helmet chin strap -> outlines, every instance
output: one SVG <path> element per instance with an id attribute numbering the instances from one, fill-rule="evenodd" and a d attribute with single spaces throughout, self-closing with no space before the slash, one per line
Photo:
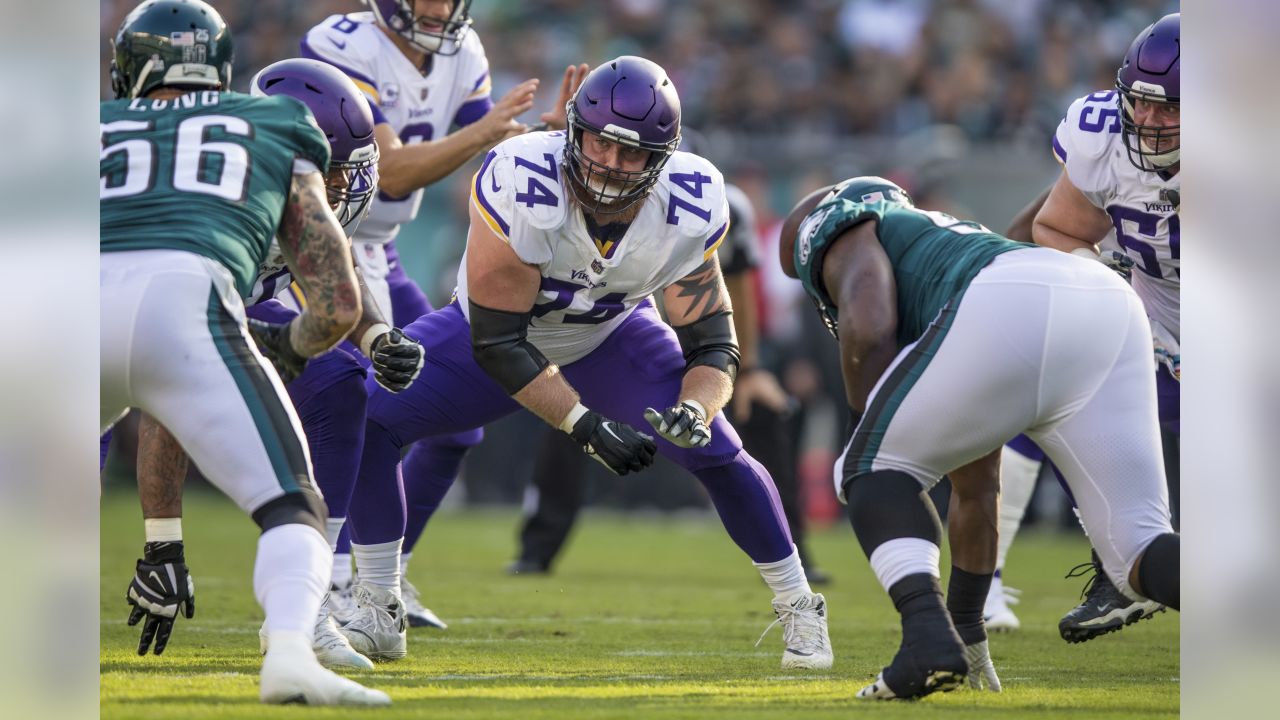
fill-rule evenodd
<path id="1" fill-rule="evenodd" d="M 141 69 L 135 82 L 129 93 L 128 97 L 131 99 L 137 98 L 147 77 L 154 67 L 155 63 L 155 58 L 151 57 L 144 65 Z"/>

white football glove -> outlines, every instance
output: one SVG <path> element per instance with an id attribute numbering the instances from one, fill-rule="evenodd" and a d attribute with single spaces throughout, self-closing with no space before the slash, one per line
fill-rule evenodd
<path id="1" fill-rule="evenodd" d="M 995 669 L 989 653 L 988 642 L 985 640 L 965 647 L 965 654 L 970 668 L 967 678 L 970 688 L 981 690 L 985 686 L 990 692 L 1002 692 L 1002 686 Z"/>
<path id="2" fill-rule="evenodd" d="M 707 424 L 704 410 L 696 401 L 686 400 L 660 413 L 652 408 L 645 408 L 644 417 L 658 433 L 670 442 L 682 448 L 702 448 L 711 442 L 711 431 Z"/>

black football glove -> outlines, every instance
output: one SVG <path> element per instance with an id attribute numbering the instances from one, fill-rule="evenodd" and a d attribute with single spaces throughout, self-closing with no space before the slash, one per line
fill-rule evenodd
<path id="1" fill-rule="evenodd" d="M 392 393 L 398 393 L 408 388 L 420 374 L 424 363 L 424 350 L 421 344 L 406 335 L 399 329 L 393 329 L 376 337 L 371 344 L 370 355 L 377 383 Z"/>
<path id="2" fill-rule="evenodd" d="M 616 474 L 621 475 L 642 470 L 653 463 L 656 450 L 656 446 L 652 437 L 638 431 L 625 423 L 609 420 L 594 411 L 587 411 L 574 425 L 571 434 L 589 456 L 603 464 Z"/>
<path id="3" fill-rule="evenodd" d="M 305 370 L 307 358 L 297 353 L 289 339 L 289 323 L 272 323 L 249 318 L 247 322 L 250 334 L 263 354 L 274 366 L 283 382 L 287 384 L 293 381 Z"/>
<path id="4" fill-rule="evenodd" d="M 1100 254 L 1099 260 L 1106 266 L 1119 274 L 1127 280 L 1131 278 L 1132 272 L 1135 265 L 1135 260 L 1127 254 L 1121 252 L 1104 250 Z"/>
<path id="5" fill-rule="evenodd" d="M 189 619 L 194 616 L 194 583 L 185 563 L 182 541 L 172 542 L 147 542 L 144 547 L 144 558 L 137 561 L 135 576 L 128 588 L 126 599 L 133 608 L 127 623 L 132 627 L 145 618 L 137 654 L 145 656 L 154 638 L 154 653 L 159 656 L 166 647 L 179 611 Z"/>
<path id="6" fill-rule="evenodd" d="M 687 402 L 682 402 L 661 412 L 651 408 L 646 408 L 644 415 L 646 419 L 661 436 L 680 448 L 700 448 L 710 444 L 711 434 L 702 410 Z"/>

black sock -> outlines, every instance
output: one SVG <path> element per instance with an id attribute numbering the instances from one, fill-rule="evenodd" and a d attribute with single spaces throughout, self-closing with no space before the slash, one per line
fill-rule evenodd
<path id="1" fill-rule="evenodd" d="M 993 574 L 976 574 L 968 572 L 953 565 L 951 570 L 946 601 L 946 607 L 959 634 L 965 645 L 972 645 L 987 639 L 983 617 L 984 606 L 993 578 Z"/>
<path id="2" fill-rule="evenodd" d="M 1138 579 L 1144 596 L 1179 611 L 1180 599 L 1180 535 L 1172 532 L 1158 536 L 1144 551 L 1138 567 Z"/>
<path id="3" fill-rule="evenodd" d="M 937 609 L 944 610 L 941 587 L 937 578 L 925 572 L 909 575 L 894 583 L 888 591 L 895 607 L 904 619 L 922 612 Z"/>

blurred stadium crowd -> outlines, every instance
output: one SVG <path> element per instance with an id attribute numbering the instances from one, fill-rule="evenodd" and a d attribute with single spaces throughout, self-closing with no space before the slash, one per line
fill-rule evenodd
<path id="1" fill-rule="evenodd" d="M 763 264 L 757 275 L 762 323 L 762 358 L 797 400 L 796 430 L 802 486 L 810 489 L 809 510 L 819 518 L 836 515 L 828 474 L 839 447 L 845 412 L 835 349 L 797 284 L 782 276 L 775 259 L 780 219 L 795 200 L 813 188 L 856 174 L 882 174 L 908 186 L 920 204 L 981 221 L 998 231 L 1058 173 L 1048 148 L 1054 129 L 1073 98 L 1113 86 L 1117 65 L 1137 31 L 1179 5 L 1168 0 L 474 0 L 471 11 L 490 62 L 495 100 L 526 77 L 543 79 L 534 115 L 550 106 L 565 66 L 582 61 L 592 65 L 621 54 L 641 54 L 665 66 L 681 95 L 684 123 L 706 137 L 703 152 L 749 195 L 756 209 Z M 275 60 L 296 55 L 303 32 L 332 14 L 364 10 L 359 0 L 211 0 L 236 33 L 237 54 L 232 89 L 245 90 L 253 73 Z M 428 190 L 419 219 L 403 229 L 398 244 L 406 268 L 438 306 L 449 298 L 466 234 L 466 182 L 475 168 L 465 168 Z M 522 413 L 491 428 L 464 470 L 469 501 L 512 502 L 528 481 L 529 468 L 514 472 L 507 459 L 543 431 L 540 422 Z M 589 498 L 597 503 L 668 508 L 703 504 L 699 488 L 669 466 L 656 468 L 645 485 L 609 482 L 603 470 L 594 467 Z M 110 39 L 136 0 L 101 0 L 101 97 L 109 97 Z M 127 439 L 116 455 L 132 454 Z"/>

